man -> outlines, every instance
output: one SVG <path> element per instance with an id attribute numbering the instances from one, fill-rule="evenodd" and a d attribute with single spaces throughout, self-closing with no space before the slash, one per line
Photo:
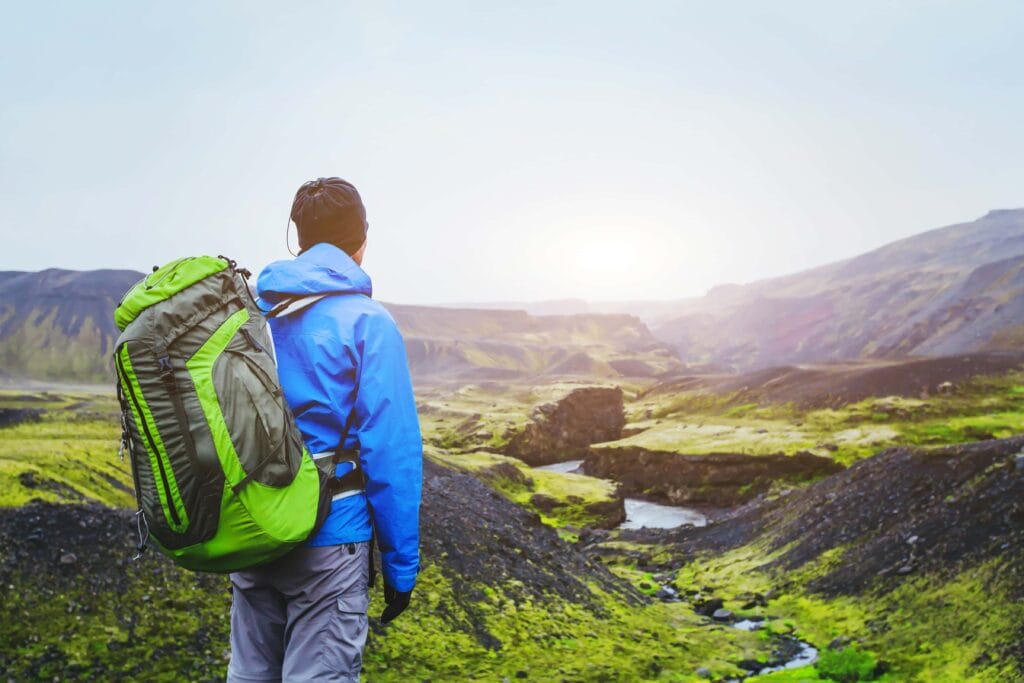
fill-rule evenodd
<path id="1" fill-rule="evenodd" d="M 366 491 L 347 491 L 334 496 L 329 515 L 317 534 L 304 546 L 267 565 L 232 574 L 231 651 L 228 681 L 358 681 L 366 636 L 373 535 L 380 549 L 386 606 L 380 621 L 387 624 L 407 607 L 419 570 L 418 519 L 422 480 L 422 444 L 403 340 L 389 312 L 371 298 L 371 280 L 360 266 L 365 252 L 367 228 L 365 209 L 356 188 L 340 178 L 322 178 L 299 187 L 290 216 L 296 224 L 301 252 L 294 260 L 273 262 L 258 276 L 258 303 L 264 311 L 290 304 L 293 311 L 271 319 L 280 380 L 307 447 L 314 457 L 331 457 L 338 448 L 357 449 Z M 349 461 L 336 465 L 339 478 L 355 468 Z"/>

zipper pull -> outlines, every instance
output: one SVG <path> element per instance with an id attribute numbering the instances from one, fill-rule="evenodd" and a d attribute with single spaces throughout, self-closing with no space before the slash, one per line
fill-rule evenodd
<path id="1" fill-rule="evenodd" d="M 242 334 L 253 348 L 257 351 L 262 353 L 266 353 L 266 349 L 259 343 L 248 329 L 242 326 L 241 331 Z"/>
<path id="2" fill-rule="evenodd" d="M 135 562 L 140 559 L 148 546 L 149 529 L 142 509 L 139 509 L 136 514 L 137 520 L 137 529 L 139 537 L 139 542 L 137 546 L 137 554 L 132 558 Z"/>
<path id="3" fill-rule="evenodd" d="M 129 436 L 126 413 L 122 410 L 120 417 L 122 430 L 118 452 L 118 456 L 121 462 L 124 462 L 124 454 L 128 445 Z"/>

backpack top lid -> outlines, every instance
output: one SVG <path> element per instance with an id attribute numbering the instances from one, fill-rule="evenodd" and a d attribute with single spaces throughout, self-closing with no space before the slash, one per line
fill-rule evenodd
<path id="1" fill-rule="evenodd" d="M 123 331 L 145 309 L 168 298 L 207 277 L 225 269 L 230 265 L 226 259 L 207 256 L 178 258 L 155 270 L 137 283 L 125 294 L 114 313 L 115 322 L 119 330 Z"/>

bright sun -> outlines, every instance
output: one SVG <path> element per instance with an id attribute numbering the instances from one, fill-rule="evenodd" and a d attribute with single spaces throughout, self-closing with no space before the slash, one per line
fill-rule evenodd
<path id="1" fill-rule="evenodd" d="M 562 279 L 568 284 L 583 287 L 588 291 L 612 290 L 626 283 L 631 283 L 638 278 L 639 244 L 620 232 L 594 230 L 583 233 L 577 232 L 562 235 L 558 243 L 559 248 L 551 251 L 550 256 L 554 261 L 553 265 L 560 270 Z"/>
<path id="2" fill-rule="evenodd" d="M 620 241 L 601 240 L 582 244 L 577 247 L 573 256 L 574 266 L 588 281 L 594 276 L 605 276 L 616 277 L 633 273 L 635 266 L 635 253 L 636 245 Z"/>

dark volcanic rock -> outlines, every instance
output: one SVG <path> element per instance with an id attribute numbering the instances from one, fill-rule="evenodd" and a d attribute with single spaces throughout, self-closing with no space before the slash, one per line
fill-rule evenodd
<path id="1" fill-rule="evenodd" d="M 681 455 L 668 452 L 652 451 L 637 447 L 589 448 L 583 467 L 588 475 L 612 479 L 620 483 L 625 493 L 642 495 L 671 504 L 706 504 L 722 507 L 730 506 L 747 501 L 768 489 L 773 481 L 800 482 L 840 471 L 842 467 L 830 459 L 803 452 L 790 456 L 780 454 L 755 456 L 739 454 L 716 453 L 705 455 Z"/>
<path id="2" fill-rule="evenodd" d="M 763 537 L 770 538 L 770 549 L 788 548 L 767 566 L 786 571 L 813 561 L 832 548 L 843 547 L 854 561 L 837 563 L 833 569 L 809 582 L 808 588 L 826 595 L 857 594 L 871 588 L 892 589 L 911 576 L 962 571 L 965 566 L 997 557 L 1012 566 L 1024 560 L 1024 474 L 1014 464 L 1024 444 L 1024 436 L 927 450 L 904 448 L 889 449 L 783 498 L 752 501 L 730 517 L 706 528 L 624 533 L 622 538 L 674 543 L 680 556 L 701 552 L 719 553 Z M 1018 596 L 1024 599 L 1024 573 L 1011 572 Z"/>
<path id="3" fill-rule="evenodd" d="M 0 408 L 0 427 L 6 427 L 28 422 L 39 422 L 43 410 L 30 408 Z"/>
<path id="4" fill-rule="evenodd" d="M 586 508 L 587 513 L 595 516 L 599 516 L 602 520 L 596 526 L 596 528 L 603 529 L 614 529 L 626 521 L 626 515 L 624 503 L 624 498 L 618 493 L 617 497 L 613 500 L 591 503 Z"/>
<path id="5" fill-rule="evenodd" d="M 465 608 L 472 613 L 474 602 L 487 601 L 478 588 L 481 583 L 492 586 L 518 585 L 523 597 L 541 601 L 555 597 L 599 609 L 587 583 L 592 582 L 631 601 L 642 602 L 644 598 L 601 566 L 559 538 L 556 530 L 541 523 L 537 516 L 510 502 L 470 475 L 453 472 L 427 460 L 425 464 L 423 502 L 421 515 L 422 547 L 425 559 L 437 563 L 456 586 L 455 594 L 466 599 Z"/>
<path id="6" fill-rule="evenodd" d="M 0 623 L 17 624 L 49 609 L 59 600 L 59 611 L 82 626 L 106 633 L 103 619 L 114 620 L 122 630 L 110 638 L 109 659 L 98 657 L 84 664 L 67 662 L 67 654 L 52 647 L 42 654 L 31 649 L 39 640 L 40 626 L 1 628 L 0 669 L 14 680 L 223 680 L 227 642 L 229 594 L 227 576 L 184 572 L 153 548 L 135 561 L 135 517 L 131 512 L 90 504 L 33 503 L 19 508 L 0 508 Z M 425 461 L 421 519 L 423 564 L 436 566 L 452 584 L 452 593 L 461 610 L 445 608 L 437 617 L 450 620 L 449 628 L 467 633 L 489 648 L 502 645 L 487 629 L 487 587 L 513 601 L 539 605 L 573 603 L 596 614 L 605 614 L 606 606 L 590 587 L 601 587 L 634 605 L 648 602 L 643 595 L 557 536 L 556 530 L 541 524 L 537 516 L 506 500 L 478 480 Z M 203 612 L 202 627 L 156 643 L 165 618 L 170 629 L 183 613 Z M 156 665 L 173 667 L 178 676 L 146 675 Z M 82 637 L 80 633 L 65 633 L 64 638 Z"/>
<path id="7" fill-rule="evenodd" d="M 550 496 L 538 493 L 530 497 L 530 504 L 536 509 L 542 512 L 549 513 L 555 508 L 564 505 L 564 502 Z"/>
<path id="8" fill-rule="evenodd" d="M 540 405 L 533 412 L 532 421 L 518 434 L 511 439 L 505 450 L 506 454 L 516 457 L 533 466 L 542 465 L 582 457 L 590 444 L 620 439 L 625 422 L 622 389 L 617 387 L 587 387 L 574 390 L 557 402 Z"/>
<path id="9" fill-rule="evenodd" d="M 701 615 L 711 617 L 718 610 L 723 609 L 724 601 L 719 598 L 708 598 L 699 601 L 694 604 L 694 611 Z"/>

